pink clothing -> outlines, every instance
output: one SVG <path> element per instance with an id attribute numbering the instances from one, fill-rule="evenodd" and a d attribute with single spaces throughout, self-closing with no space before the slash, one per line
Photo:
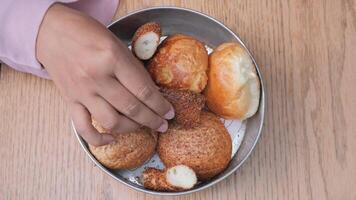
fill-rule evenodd
<path id="1" fill-rule="evenodd" d="M 64 3 L 70 7 L 84 12 L 93 17 L 105 25 L 108 25 L 111 21 L 114 15 L 118 5 L 118 0 L 57 0 L 1 0 L 0 7 L 0 60 L 15 69 L 21 71 L 34 74 L 41 77 L 48 78 L 48 75 L 36 58 L 35 53 L 37 34 L 43 18 L 46 12 L 51 5 L 57 2 Z"/>

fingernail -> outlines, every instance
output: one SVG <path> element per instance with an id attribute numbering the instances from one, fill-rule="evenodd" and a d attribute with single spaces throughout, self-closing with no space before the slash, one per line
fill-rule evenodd
<path id="1" fill-rule="evenodd" d="M 164 118 L 167 119 L 173 119 L 175 115 L 174 107 L 173 109 L 172 105 L 170 109 L 164 116 Z"/>
<path id="2" fill-rule="evenodd" d="M 165 119 L 164 121 L 161 125 L 157 130 L 158 132 L 162 132 L 162 133 L 167 131 L 168 127 L 168 123 Z"/>
<path id="3" fill-rule="evenodd" d="M 103 141 L 107 144 L 108 144 L 114 141 L 116 139 L 114 137 L 108 134 L 104 134 L 102 138 L 103 138 Z"/>

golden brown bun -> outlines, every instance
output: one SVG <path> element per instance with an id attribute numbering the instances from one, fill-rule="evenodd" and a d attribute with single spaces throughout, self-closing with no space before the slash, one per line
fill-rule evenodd
<path id="1" fill-rule="evenodd" d="M 157 141 L 157 136 L 155 132 L 150 130 L 146 128 L 142 128 L 134 132 L 115 134 L 112 135 L 115 137 L 115 142 L 110 144 L 98 147 L 89 146 L 90 150 L 97 160 L 105 166 L 112 169 L 130 169 L 138 167 L 150 158 L 154 154 Z M 102 127 L 93 119 L 93 124 L 96 129 L 101 133 L 107 133 L 107 131 Z"/>
<path id="2" fill-rule="evenodd" d="M 173 89 L 188 90 L 195 92 L 201 92 L 205 87 L 207 83 L 208 55 L 203 43 L 189 36 L 177 34 L 167 38 L 158 49 L 155 55 L 152 59 L 149 65 L 149 71 L 152 77 L 158 85 Z"/>
<path id="3" fill-rule="evenodd" d="M 205 98 L 202 94 L 189 91 L 177 90 L 165 88 L 161 88 L 161 91 L 164 97 L 173 105 L 175 112 L 175 116 L 174 120 L 179 124 L 187 128 L 196 126 L 200 121 L 200 115 L 201 111 L 205 104 Z"/>
<path id="4" fill-rule="evenodd" d="M 257 76 L 255 67 L 249 55 L 239 43 L 224 43 L 215 49 L 209 58 L 208 84 L 205 93 L 207 100 L 207 104 L 210 110 L 219 115 L 225 118 L 232 119 L 238 119 L 242 120 L 250 117 L 254 115 L 258 109 L 260 96 L 260 84 L 258 76 Z"/>
<path id="5" fill-rule="evenodd" d="M 196 172 L 198 179 L 203 181 L 211 178 L 223 171 L 227 166 L 231 158 L 232 150 L 232 143 L 231 138 L 223 124 L 217 116 L 212 113 L 206 112 L 201 112 L 201 123 L 196 127 L 190 129 L 186 129 L 176 124 L 172 124 L 169 128 L 167 132 L 159 136 L 157 151 L 162 161 L 166 167 L 176 166 L 182 164 L 191 167 Z"/>

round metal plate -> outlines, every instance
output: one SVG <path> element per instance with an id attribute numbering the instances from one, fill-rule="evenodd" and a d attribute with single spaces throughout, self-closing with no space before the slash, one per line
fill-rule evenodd
<path id="1" fill-rule="evenodd" d="M 202 190 L 211 186 L 224 179 L 235 171 L 241 166 L 251 153 L 257 142 L 261 133 L 264 120 L 265 110 L 265 91 L 262 76 L 258 67 L 254 59 L 249 51 L 239 37 L 224 25 L 211 17 L 196 11 L 183 8 L 173 7 L 154 7 L 137 11 L 129 14 L 117 20 L 107 27 L 115 34 L 115 35 L 129 46 L 133 35 L 139 26 L 145 23 L 153 21 L 160 23 L 162 30 L 162 36 L 170 35 L 176 33 L 181 33 L 193 36 L 206 44 L 209 48 L 215 48 L 220 44 L 226 42 L 237 42 L 241 44 L 250 55 L 256 67 L 261 84 L 261 92 L 259 109 L 254 116 L 243 122 L 244 126 L 244 137 L 241 144 L 238 144 L 239 150 L 233 156 L 228 168 L 223 172 L 209 181 L 198 184 L 192 190 L 177 192 L 162 192 L 147 190 L 139 184 L 137 174 L 131 172 L 127 173 L 127 170 L 112 170 L 107 168 L 100 164 L 90 152 L 87 144 L 78 134 L 72 122 L 72 128 L 85 152 L 98 167 L 113 178 L 126 185 L 139 191 L 151 194 L 162 195 L 180 195 L 187 194 Z M 148 162 L 146 165 L 150 165 Z M 238 136 L 239 134 L 234 134 Z"/>

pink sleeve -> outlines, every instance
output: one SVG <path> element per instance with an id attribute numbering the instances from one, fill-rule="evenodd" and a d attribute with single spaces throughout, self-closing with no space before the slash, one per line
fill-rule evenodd
<path id="1" fill-rule="evenodd" d="M 45 13 L 52 4 L 58 2 L 65 3 L 70 7 L 84 12 L 92 16 L 105 25 L 108 25 L 111 21 L 114 15 L 118 5 L 118 0 L 64 0 L 60 1 L 52 0 L 1 0 L 0 13 L 0 60 L 15 69 L 21 71 L 34 74 L 41 77 L 48 78 L 48 75 L 37 60 L 35 55 L 36 41 L 39 28 Z"/>

